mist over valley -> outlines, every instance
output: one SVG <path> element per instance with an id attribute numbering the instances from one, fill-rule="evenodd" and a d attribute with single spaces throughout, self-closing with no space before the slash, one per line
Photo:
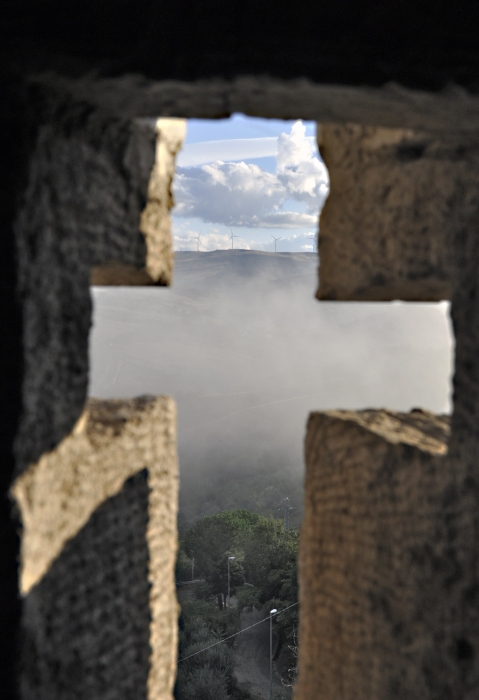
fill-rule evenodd
<path id="1" fill-rule="evenodd" d="M 450 411 L 450 372 L 452 347 L 447 304 L 317 302 L 316 298 L 318 256 L 311 253 L 275 253 L 245 250 L 221 250 L 210 252 L 176 252 L 173 288 L 93 288 L 94 322 L 90 348 L 91 362 L 90 395 L 102 398 L 130 397 L 145 394 L 169 394 L 178 404 L 178 445 L 181 476 L 180 499 L 180 529 L 203 516 L 235 507 L 277 516 L 283 498 L 290 497 L 293 508 L 292 523 L 298 525 L 301 517 L 303 464 L 302 446 L 308 413 L 313 409 L 383 407 L 407 411 L 416 405 L 439 413 Z"/>

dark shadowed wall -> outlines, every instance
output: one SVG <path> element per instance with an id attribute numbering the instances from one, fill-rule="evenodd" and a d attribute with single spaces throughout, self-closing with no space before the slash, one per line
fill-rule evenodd
<path id="1" fill-rule="evenodd" d="M 408 87 L 436 91 L 455 84 L 475 94 L 479 87 L 478 3 L 437 1 L 433 6 L 427 0 L 367 1 L 325 3 L 258 3 L 250 0 L 191 2 L 140 2 L 97 0 L 8 0 L 2 4 L 3 15 L 0 30 L 1 85 L 0 124 L 3 151 L 0 169 L 1 321 L 1 486 L 3 495 L 8 488 L 13 470 L 12 444 L 19 420 L 22 378 L 22 322 L 17 297 L 16 263 L 13 239 L 13 223 L 25 189 L 27 169 L 39 126 L 50 119 L 47 91 L 27 84 L 32 74 L 48 70 L 74 78 L 101 75 L 120 80 L 128 73 L 139 74 L 134 85 L 124 81 L 114 99 L 101 88 L 103 101 L 120 118 L 131 96 L 130 109 L 145 91 L 146 78 L 183 81 L 185 90 L 196 80 L 219 77 L 223 82 L 206 107 L 201 106 L 202 86 L 178 100 L 165 83 L 154 93 L 162 98 L 145 105 L 142 113 L 221 117 L 232 111 L 228 98 L 229 80 L 249 75 L 267 83 L 267 76 L 295 81 L 288 85 L 290 101 L 277 100 L 269 105 L 269 116 L 323 119 L 324 114 L 297 114 L 297 96 L 307 80 L 332 85 L 375 87 L 392 82 Z M 19 606 L 15 588 L 18 543 L 9 516 L 9 504 L 2 495 L 0 522 L 1 565 L 0 578 L 0 665 L 3 698 L 14 698 L 15 640 Z M 472 301 L 475 291 L 476 266 L 474 254 L 466 271 L 468 283 L 456 295 L 457 308 Z M 254 89 L 245 92 L 236 109 L 247 112 L 267 110 L 262 91 Z M 464 424 L 474 420 L 477 382 L 473 382 L 469 400 L 464 400 Z M 474 343 L 460 348 L 464 368 L 473 368 L 477 353 Z M 477 319 L 475 315 L 455 312 L 456 331 L 466 328 Z M 381 121 L 374 104 L 367 112 L 353 112 L 360 122 Z M 403 102 L 393 121 L 400 126 L 407 126 L 409 107 Z M 461 89 L 449 88 L 445 100 L 467 100 Z M 82 94 L 77 99 L 87 114 L 97 107 Z M 456 386 L 467 395 L 473 369 Z M 352 118 L 348 104 L 342 103 L 338 121 Z M 435 120 L 436 109 L 422 115 Z M 398 93 L 390 90 L 389 95 L 394 104 Z M 34 249 L 37 241 L 34 234 L 29 244 Z M 61 437 L 52 429 L 52 440 Z M 57 378 L 53 372 L 50 378 L 53 385 Z M 139 116 L 131 111 L 125 117 Z"/>
<path id="2" fill-rule="evenodd" d="M 128 0 L 76 0 L 72 2 L 26 0 L 11 4 L 7 36 L 9 45 L 21 50 L 32 61 L 79 73 L 88 65 L 102 67 L 117 74 L 136 71 L 158 79 L 195 79 L 209 77 L 231 78 L 241 74 L 268 75 L 290 79 L 306 77 L 318 82 L 357 85 L 379 85 L 393 81 L 412 87 L 437 90 L 452 82 L 474 90 L 479 89 L 479 53 L 476 34 L 479 17 L 479 6 L 471 0 L 455 3 L 444 0 L 434 3 L 434 15 L 431 19 L 431 3 L 426 0 L 397 0 L 393 2 L 340 0 L 334 3 L 282 2 L 243 0 L 192 2 L 188 0 L 173 2 L 155 0 L 133 3 Z"/>

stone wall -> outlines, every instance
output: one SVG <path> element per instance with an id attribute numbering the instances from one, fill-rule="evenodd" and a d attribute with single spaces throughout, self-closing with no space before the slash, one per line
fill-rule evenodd
<path id="1" fill-rule="evenodd" d="M 478 272 L 477 223 L 478 137 L 475 133 L 395 130 L 336 124 L 321 126 L 319 142 L 331 175 L 331 194 L 321 217 L 319 298 L 345 300 L 437 300 L 450 297 L 455 339 L 454 407 L 447 456 L 439 457 L 423 437 L 439 420 L 430 415 L 424 428 L 424 414 L 395 415 L 396 428 L 384 412 L 332 412 L 311 415 L 306 443 L 306 517 L 301 554 L 301 657 L 297 698 L 404 698 L 475 698 L 479 682 L 477 621 L 479 614 L 477 595 L 479 576 L 479 500 L 477 467 L 479 384 L 475 367 L 478 349 Z M 410 433 L 411 418 L 419 430 L 412 443 Z M 440 439 L 445 450 L 446 437 Z"/>
<path id="2" fill-rule="evenodd" d="M 74 105 L 80 103 L 111 117 L 129 119 L 167 117 L 223 119 L 237 112 L 258 117 L 280 119 L 305 119 L 327 124 L 354 124 L 387 128 L 423 130 L 442 133 L 449 131 L 476 133 L 479 114 L 479 95 L 451 85 L 445 90 L 438 92 L 427 92 L 395 83 L 389 83 L 374 87 L 349 83 L 330 85 L 305 78 L 290 80 L 273 75 L 238 74 L 229 79 L 218 77 L 218 70 L 211 76 L 192 81 L 177 79 L 157 79 L 133 73 L 112 77 L 105 70 L 100 74 L 86 74 L 72 79 L 66 72 L 55 70 L 47 72 L 36 70 L 25 76 L 25 88 L 35 101 L 45 94 L 61 95 Z"/>
<path id="3" fill-rule="evenodd" d="M 479 678 L 479 658 L 477 652 L 477 627 L 479 620 L 479 590 L 477 506 L 474 496 L 463 488 L 464 470 L 448 458 L 449 419 L 416 410 L 408 414 L 372 410 L 313 413 L 309 418 L 306 442 L 305 518 L 302 530 L 299 561 L 301 592 L 300 661 L 295 699 L 350 700 L 435 699 L 441 697 L 469 699 L 476 697 Z"/>
<path id="4" fill-rule="evenodd" d="M 64 94 L 50 93 L 43 109 L 50 121 L 40 127 L 29 167 L 27 186 L 15 225 L 19 270 L 19 286 L 24 320 L 23 333 L 25 372 L 23 383 L 23 414 L 16 441 L 17 472 L 21 471 L 58 443 L 72 428 L 83 408 L 88 385 L 88 337 L 91 321 L 90 279 L 97 284 L 170 284 L 173 264 L 169 211 L 173 204 L 171 189 L 175 157 L 186 131 L 183 120 L 131 120 L 110 116 L 83 103 L 72 103 Z"/>
<path id="5" fill-rule="evenodd" d="M 319 148 L 330 173 L 330 195 L 321 214 L 319 245 L 321 264 L 318 298 L 333 300 L 390 300 L 437 301 L 451 298 L 457 261 L 451 253 L 458 249 L 464 233 L 474 228 L 479 214 L 479 132 L 466 134 L 459 131 L 450 131 L 440 134 L 428 131 L 386 129 L 353 125 L 326 125 L 318 129 Z"/>
<path id="6" fill-rule="evenodd" d="M 177 542 L 176 532 L 178 480 L 174 402 L 167 398 L 143 397 L 128 401 L 89 401 L 74 429 L 53 451 L 45 454 L 15 481 L 12 491 L 19 508 L 23 526 L 20 585 L 23 597 L 21 696 L 29 700 L 80 698 L 170 700 L 176 672 L 177 610 L 174 576 Z"/>
<path id="7" fill-rule="evenodd" d="M 22 659 L 21 696 L 29 700 L 48 698 L 52 700 L 122 698 L 134 700 L 147 700 L 147 686 L 150 654 L 148 556 L 146 533 L 148 521 L 148 474 L 140 473 L 126 481 L 118 494 L 109 498 L 96 508 L 85 525 L 64 546 L 61 552 L 24 600 L 21 648 Z"/>
<path id="8" fill-rule="evenodd" d="M 162 270 L 147 271 L 145 239 L 165 201 L 154 192 L 148 208 L 148 172 L 154 160 L 154 130 L 133 120 L 139 117 L 224 117 L 234 112 L 274 118 L 305 118 L 346 127 L 334 148 L 349 138 L 351 173 L 341 175 L 334 149 L 327 154 L 335 182 L 351 187 L 351 175 L 365 177 L 373 189 L 363 187 L 364 213 L 378 238 L 365 246 L 374 261 L 364 260 L 361 241 L 350 227 L 362 222 L 356 210 L 343 230 L 333 215 L 337 188 L 334 183 L 329 209 L 335 236 L 342 240 L 342 263 L 356 286 L 349 288 L 324 239 L 321 273 L 329 298 L 442 298 L 450 293 L 456 340 L 454 416 L 447 460 L 410 445 L 394 444 L 352 419 L 374 451 L 377 439 L 395 450 L 396 471 L 412 479 L 407 467 L 412 453 L 435 473 L 439 459 L 452 476 L 451 489 L 435 494 L 436 502 L 428 503 L 426 493 L 413 493 L 412 525 L 418 524 L 421 507 L 434 514 L 444 504 L 444 520 L 438 519 L 437 549 L 423 552 L 427 566 L 445 566 L 448 588 L 439 574 L 437 607 L 458 619 L 457 635 L 447 620 L 449 658 L 432 614 L 425 620 L 435 635 L 430 645 L 433 697 L 473 697 L 477 651 L 470 625 L 477 630 L 474 578 L 479 489 L 477 472 L 479 395 L 479 304 L 479 255 L 475 218 L 476 135 L 479 111 L 479 53 L 477 49 L 477 3 L 443 3 L 432 22 L 430 2 L 408 0 L 395 6 L 362 2 L 308 5 L 229 4 L 147 3 L 132 10 L 123 2 L 28 0 L 9 4 L 6 23 L 2 23 L 2 100 L 0 119 L 8 156 L 0 171 L 1 235 L 2 335 L 2 490 L 7 491 L 13 471 L 12 441 L 16 438 L 17 476 L 33 474 L 28 467 L 57 452 L 83 411 L 87 379 L 87 347 L 90 318 L 89 279 L 105 282 L 148 283 L 162 280 Z M 59 579 L 87 556 L 79 541 L 86 537 L 92 551 L 102 551 L 101 539 L 91 534 L 105 524 L 105 542 L 112 542 L 114 511 L 130 514 L 139 562 L 145 551 L 141 533 L 146 484 L 133 474 L 133 481 L 101 499 L 60 546 L 26 596 L 24 626 L 28 663 L 23 678 L 23 692 L 52 694 L 52 667 L 60 662 L 63 694 L 85 692 L 66 671 L 73 657 L 83 664 L 106 662 L 100 637 L 93 658 L 84 650 L 84 639 L 61 603 L 70 594 Z M 309 677 L 310 687 L 323 683 L 321 657 L 328 658 L 338 677 L 350 679 L 354 669 L 364 689 L 369 687 L 354 658 L 357 630 L 364 630 L 365 646 L 387 660 L 404 631 L 393 634 L 380 609 L 395 608 L 395 589 L 386 577 L 375 582 L 375 606 L 363 598 L 359 625 L 353 626 L 346 660 L 337 648 L 333 657 L 321 629 L 310 626 L 301 654 L 309 670 L 314 666 L 319 678 Z M 9 700 L 15 697 L 13 651 L 18 609 L 15 593 L 17 539 L 11 525 L 9 503 L 1 501 L 0 533 L 4 558 L 0 578 L 2 691 Z M 425 657 L 406 646 L 398 655 L 397 670 L 387 664 L 372 673 L 378 694 L 395 678 L 388 691 L 399 693 L 414 678 L 426 689 L 419 665 Z M 370 512 L 366 523 L 363 510 L 351 511 L 347 532 L 379 536 L 386 516 L 378 499 L 379 479 L 366 458 L 366 474 L 373 488 L 363 494 Z M 370 135 L 362 126 L 426 133 L 427 145 L 421 153 L 415 134 L 398 134 L 407 146 L 398 159 L 397 132 L 383 150 L 364 146 Z M 357 572 L 371 571 L 361 554 L 373 553 L 383 573 L 386 560 L 407 556 L 391 534 L 393 546 L 358 548 Z M 134 676 L 145 679 L 145 606 L 142 602 Z M 103 695 L 110 670 L 90 665 L 92 694 Z M 355 502 L 346 479 L 330 497 L 341 525 L 339 505 L 346 497 Z M 399 588 L 424 601 L 423 591 L 412 581 L 392 579 Z M 162 578 L 154 597 L 172 617 L 177 614 L 173 598 L 162 599 Z M 117 576 L 123 565 L 106 558 L 102 576 Z M 399 530 L 405 520 L 400 505 L 390 506 Z M 389 240 L 397 216 L 401 226 L 401 242 Z M 172 668 L 149 664 L 148 689 L 167 686 L 152 680 L 152 668 Z M 384 204 L 389 218 L 387 227 L 374 221 Z M 377 173 L 391 180 L 378 198 Z M 52 643 L 43 660 L 38 657 L 39 640 L 45 650 L 45 633 Z M 344 606 L 357 594 L 344 583 Z M 419 580 L 427 580 L 425 565 L 417 565 Z M 96 592 L 88 590 L 87 598 L 96 610 Z M 78 632 L 79 648 L 67 634 L 70 629 Z M 375 634 L 385 643 L 384 653 L 375 647 Z M 149 503 L 159 491 L 152 488 L 148 471 Z M 47 507 L 35 523 L 48 522 Z M 426 228 L 411 215 L 414 210 L 424 219 Z M 170 637 L 165 646 L 174 654 L 174 638 Z M 155 649 L 155 634 L 149 631 L 150 649 Z M 127 542 L 120 558 L 132 556 Z M 110 659 L 117 670 L 121 654 Z M 14 228 L 19 261 L 14 254 Z"/>

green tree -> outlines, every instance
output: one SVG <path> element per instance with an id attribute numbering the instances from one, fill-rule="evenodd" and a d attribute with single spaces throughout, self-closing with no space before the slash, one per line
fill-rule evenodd
<path id="1" fill-rule="evenodd" d="M 180 634 L 182 650 L 182 655 L 186 655 L 186 648 L 204 648 L 210 635 L 223 639 L 233 633 L 234 626 L 239 624 L 239 611 L 246 608 L 263 607 L 268 611 L 274 608 L 287 610 L 274 618 L 274 625 L 279 642 L 276 652 L 277 659 L 286 641 L 291 649 L 295 644 L 295 635 L 298 624 L 298 595 L 297 572 L 298 534 L 295 530 L 286 531 L 281 520 L 263 517 L 246 511 L 225 511 L 216 515 L 204 518 L 188 531 L 182 545 L 185 555 L 192 556 L 206 582 L 198 584 L 195 594 L 197 601 L 189 601 L 184 610 L 188 623 Z M 182 688 L 187 689 L 186 681 L 190 682 L 188 693 L 195 687 L 198 698 L 207 692 L 206 676 L 197 676 L 196 664 L 208 663 L 217 674 L 224 671 L 229 680 L 231 674 L 220 663 L 221 652 L 213 652 L 215 648 L 205 653 L 186 661 L 181 671 Z M 224 596 L 227 590 L 227 569 L 228 555 L 236 558 L 230 562 L 231 593 L 236 592 L 239 606 L 224 613 L 217 609 L 213 615 L 211 606 L 215 595 Z M 221 683 L 211 675 L 210 688 L 220 692 Z M 233 693 L 230 679 L 226 690 Z M 296 666 L 296 659 L 292 657 L 292 666 Z M 292 668 L 291 683 L 296 669 Z M 245 579 L 249 585 L 241 586 Z"/>
<path id="2" fill-rule="evenodd" d="M 247 581 L 255 587 L 251 589 L 242 589 L 238 594 L 239 607 L 246 608 L 252 605 L 281 609 L 290 608 L 275 618 L 275 626 L 279 639 L 276 655 L 278 657 L 284 643 L 293 641 L 298 625 L 298 606 L 288 607 L 298 602 L 297 564 L 298 544 L 299 536 L 297 531 L 293 530 L 286 531 L 282 520 L 261 518 L 250 531 L 242 537 L 243 563 Z"/>
<path id="3" fill-rule="evenodd" d="M 224 613 L 220 612 L 211 601 L 190 599 L 183 603 L 179 623 L 179 659 L 177 680 L 173 697 L 179 700 L 252 700 L 249 694 L 238 687 L 234 673 L 234 654 L 232 648 L 232 641 L 229 637 L 240 629 L 240 617 L 238 609 L 231 609 Z M 218 644 L 223 638 L 227 641 Z"/>
<path id="4" fill-rule="evenodd" d="M 227 587 L 228 556 L 235 556 L 234 560 L 230 561 L 230 581 L 231 595 L 235 592 L 236 588 L 244 582 L 244 571 L 242 562 L 241 543 L 253 529 L 262 518 L 258 515 L 245 510 L 224 511 L 215 515 L 202 518 L 187 532 L 182 544 L 182 549 L 187 556 L 195 558 L 195 564 L 210 587 L 212 593 L 226 597 Z"/>
<path id="5" fill-rule="evenodd" d="M 192 572 L 192 562 L 190 558 L 188 558 L 184 551 L 180 550 L 177 557 L 175 571 L 175 578 L 177 582 L 183 582 L 191 580 Z"/>
<path id="6" fill-rule="evenodd" d="M 281 520 L 260 518 L 252 529 L 242 537 L 243 564 L 248 582 L 254 585 L 259 592 L 259 603 L 264 604 L 269 601 L 283 601 L 296 602 L 298 598 L 297 569 L 298 537 L 297 531 L 293 530 L 286 531 Z"/>

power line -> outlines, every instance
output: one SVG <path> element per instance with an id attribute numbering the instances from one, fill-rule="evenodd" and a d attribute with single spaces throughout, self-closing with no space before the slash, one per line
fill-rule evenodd
<path id="1" fill-rule="evenodd" d="M 266 618 L 234 634 L 229 636 L 224 639 L 212 644 L 207 647 L 200 650 L 183 658 L 178 660 L 178 663 L 193 657 L 209 649 L 227 641 L 232 638 L 270 619 L 270 614 Z M 289 606 L 288 606 L 282 610 L 277 612 L 271 616 L 274 617 L 299 604 L 299 601 Z"/>

